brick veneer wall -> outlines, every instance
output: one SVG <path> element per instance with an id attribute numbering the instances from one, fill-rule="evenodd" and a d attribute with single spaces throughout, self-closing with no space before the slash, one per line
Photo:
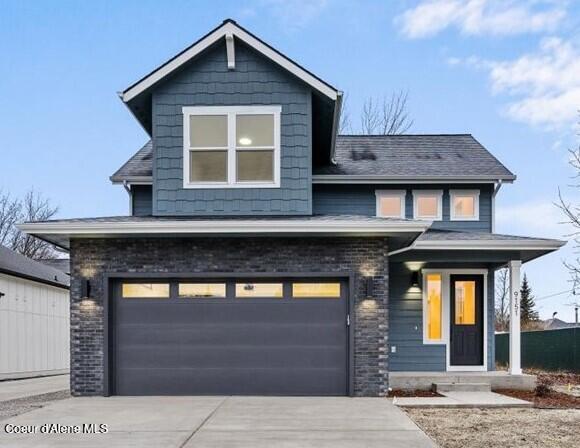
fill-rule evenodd
<path id="1" fill-rule="evenodd" d="M 388 318 L 387 314 L 388 296 L 388 259 L 386 238 L 227 238 L 87 239 L 71 240 L 71 392 L 77 396 L 104 394 L 104 327 L 106 320 L 103 314 L 104 273 L 139 273 L 268 272 L 320 272 L 355 273 L 354 364 L 354 388 L 356 396 L 383 396 L 387 393 L 388 363 Z M 366 300 L 363 276 L 373 275 L 375 300 Z M 91 281 L 91 301 L 81 298 L 81 281 L 84 276 Z"/>

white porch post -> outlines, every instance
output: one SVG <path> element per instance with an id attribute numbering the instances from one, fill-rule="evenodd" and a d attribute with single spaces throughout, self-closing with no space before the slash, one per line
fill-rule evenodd
<path id="1" fill-rule="evenodd" d="M 510 322 L 509 345 L 509 374 L 518 375 L 522 373 L 521 366 L 521 349 L 520 326 L 520 278 L 521 260 L 511 260 L 508 264 L 509 268 L 510 284 Z"/>

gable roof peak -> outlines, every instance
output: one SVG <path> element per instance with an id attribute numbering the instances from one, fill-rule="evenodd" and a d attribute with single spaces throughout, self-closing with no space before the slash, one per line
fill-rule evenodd
<path id="1" fill-rule="evenodd" d="M 218 26 L 178 54 L 121 92 L 120 96 L 124 103 L 129 103 L 147 91 L 153 86 L 190 61 L 210 46 L 230 35 L 243 42 L 291 73 L 295 76 L 332 101 L 336 101 L 341 96 L 341 92 L 271 46 L 241 26 L 233 19 L 227 18 Z"/>

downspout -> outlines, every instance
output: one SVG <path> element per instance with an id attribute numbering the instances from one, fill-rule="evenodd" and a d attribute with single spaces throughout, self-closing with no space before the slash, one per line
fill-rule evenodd
<path id="1" fill-rule="evenodd" d="M 498 179 L 498 180 L 494 185 L 494 189 L 492 195 L 491 205 L 492 209 L 491 212 L 492 216 L 491 223 L 491 233 L 495 233 L 495 198 L 502 186 L 502 179 Z"/>
<path id="2" fill-rule="evenodd" d="M 337 135 L 340 130 L 339 128 L 343 96 L 343 92 L 338 91 L 334 109 L 332 130 L 331 141 L 330 156 L 330 160 L 333 165 L 336 165 L 335 151 L 336 139 Z"/>
<path id="3" fill-rule="evenodd" d="M 129 213 L 132 217 L 133 213 L 133 196 L 128 182 L 126 181 L 128 180 L 123 180 L 123 184 L 122 184 L 124 188 L 127 192 L 129 196 Z"/>

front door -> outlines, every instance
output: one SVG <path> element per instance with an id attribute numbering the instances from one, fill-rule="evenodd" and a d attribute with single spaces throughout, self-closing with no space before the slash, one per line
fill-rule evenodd
<path id="1" fill-rule="evenodd" d="M 450 332 L 450 365 L 455 366 L 483 366 L 483 337 L 484 333 L 483 304 L 483 275 L 450 275 L 450 302 L 451 307 Z"/>

